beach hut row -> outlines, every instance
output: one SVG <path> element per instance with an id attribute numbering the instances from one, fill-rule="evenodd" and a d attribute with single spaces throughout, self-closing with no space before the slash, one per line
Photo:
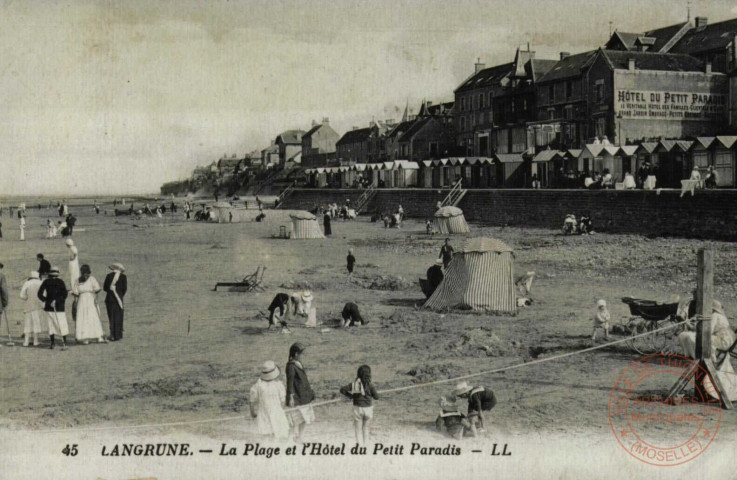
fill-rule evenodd
<path id="1" fill-rule="evenodd" d="M 364 181 L 376 187 L 382 186 L 390 188 L 413 187 L 418 187 L 418 172 L 421 166 L 416 162 L 405 160 L 395 160 L 390 162 L 368 163 L 359 163 L 343 166 L 309 168 L 304 170 L 308 178 L 308 183 L 315 187 L 322 187 L 331 186 L 340 188 L 353 187 L 355 180 Z"/>

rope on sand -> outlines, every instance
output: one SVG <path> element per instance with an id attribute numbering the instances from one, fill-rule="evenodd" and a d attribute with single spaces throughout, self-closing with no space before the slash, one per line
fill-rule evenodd
<path id="1" fill-rule="evenodd" d="M 535 360 L 450 378 L 406 386 L 387 389 L 377 391 L 382 394 L 395 393 L 432 386 L 455 382 L 472 378 L 489 375 L 558 360 L 569 357 L 602 349 L 630 341 L 635 338 L 642 337 L 671 329 L 689 322 L 686 320 L 640 334 L 631 336 L 618 340 L 575 351 Z M 136 425 L 116 426 L 87 427 L 64 429 L 40 430 L 37 433 L 55 433 L 81 431 L 123 430 L 156 428 L 213 423 L 249 419 L 246 415 L 214 418 L 200 420 Z M 308 407 L 320 407 L 346 401 L 348 399 L 336 398 L 303 406 L 284 409 L 285 413 Z"/>

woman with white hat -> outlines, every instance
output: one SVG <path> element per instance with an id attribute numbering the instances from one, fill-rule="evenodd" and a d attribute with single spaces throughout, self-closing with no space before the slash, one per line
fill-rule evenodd
<path id="1" fill-rule="evenodd" d="M 38 292 L 42 282 L 38 271 L 32 271 L 20 290 L 20 298 L 25 301 L 24 312 L 25 321 L 24 326 L 24 341 L 23 346 L 29 346 L 29 340 L 31 335 L 33 335 L 33 346 L 39 346 L 38 335 L 42 331 L 41 324 L 41 312 L 43 312 L 44 304 L 38 298 Z"/>
<path id="2" fill-rule="evenodd" d="M 81 274 L 71 293 L 77 298 L 76 328 L 75 335 L 77 341 L 87 345 L 89 341 L 95 339 L 100 343 L 108 343 L 105 339 L 100 317 L 99 308 L 96 301 L 96 296 L 101 290 L 99 283 L 91 274 L 92 273 L 89 265 L 83 264 L 80 269 Z"/>
<path id="3" fill-rule="evenodd" d="M 284 385 L 279 379 L 281 369 L 272 361 L 266 361 L 262 366 L 259 380 L 251 388 L 249 394 L 249 404 L 252 417 L 257 419 L 259 433 L 263 435 L 273 435 L 278 439 L 287 439 L 289 434 L 289 422 L 282 407 L 286 400 L 286 393 Z"/>
<path id="4" fill-rule="evenodd" d="M 69 271 L 71 279 L 70 285 L 73 290 L 76 282 L 78 282 L 80 275 L 80 267 L 78 255 L 78 250 L 71 238 L 66 238 L 65 243 L 69 251 Z"/>

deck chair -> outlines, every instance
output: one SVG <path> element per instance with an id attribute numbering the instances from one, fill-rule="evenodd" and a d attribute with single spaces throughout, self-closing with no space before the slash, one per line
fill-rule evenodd
<path id="1" fill-rule="evenodd" d="M 254 273 L 246 276 L 239 282 L 218 282 L 212 290 L 216 292 L 218 287 L 241 287 L 247 292 L 258 290 L 262 291 L 264 290 L 261 284 L 263 280 L 264 274 L 267 267 L 260 265 Z"/>
<path id="2" fill-rule="evenodd" d="M 529 271 L 520 277 L 515 281 L 515 285 L 521 295 L 526 296 L 531 292 L 533 282 L 537 274 L 533 271 Z"/>

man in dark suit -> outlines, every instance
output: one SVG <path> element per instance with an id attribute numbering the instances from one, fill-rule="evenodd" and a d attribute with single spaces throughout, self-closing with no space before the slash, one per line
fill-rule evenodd
<path id="1" fill-rule="evenodd" d="M 48 272 L 50 271 L 51 267 L 50 263 L 45 259 L 43 254 L 39 253 L 36 257 L 39 262 L 39 267 L 38 271 L 39 275 L 42 280 L 48 276 Z"/>
<path id="2" fill-rule="evenodd" d="M 105 303 L 110 325 L 110 341 L 116 341 L 122 340 L 123 336 L 124 305 L 123 299 L 127 291 L 127 278 L 124 274 L 125 269 L 123 265 L 119 263 L 114 263 L 108 267 L 112 272 L 107 275 L 104 282 L 103 289 L 106 293 Z"/>
<path id="3" fill-rule="evenodd" d="M 43 281 L 38 291 L 38 299 L 44 302 L 44 308 L 49 320 L 50 349 L 53 349 L 55 345 L 55 335 L 62 335 L 62 350 L 66 350 L 66 337 L 69 333 L 67 321 L 65 314 L 65 301 L 68 295 L 68 292 L 64 281 L 59 278 L 59 269 L 52 266 L 49 270 L 47 279 Z"/>

